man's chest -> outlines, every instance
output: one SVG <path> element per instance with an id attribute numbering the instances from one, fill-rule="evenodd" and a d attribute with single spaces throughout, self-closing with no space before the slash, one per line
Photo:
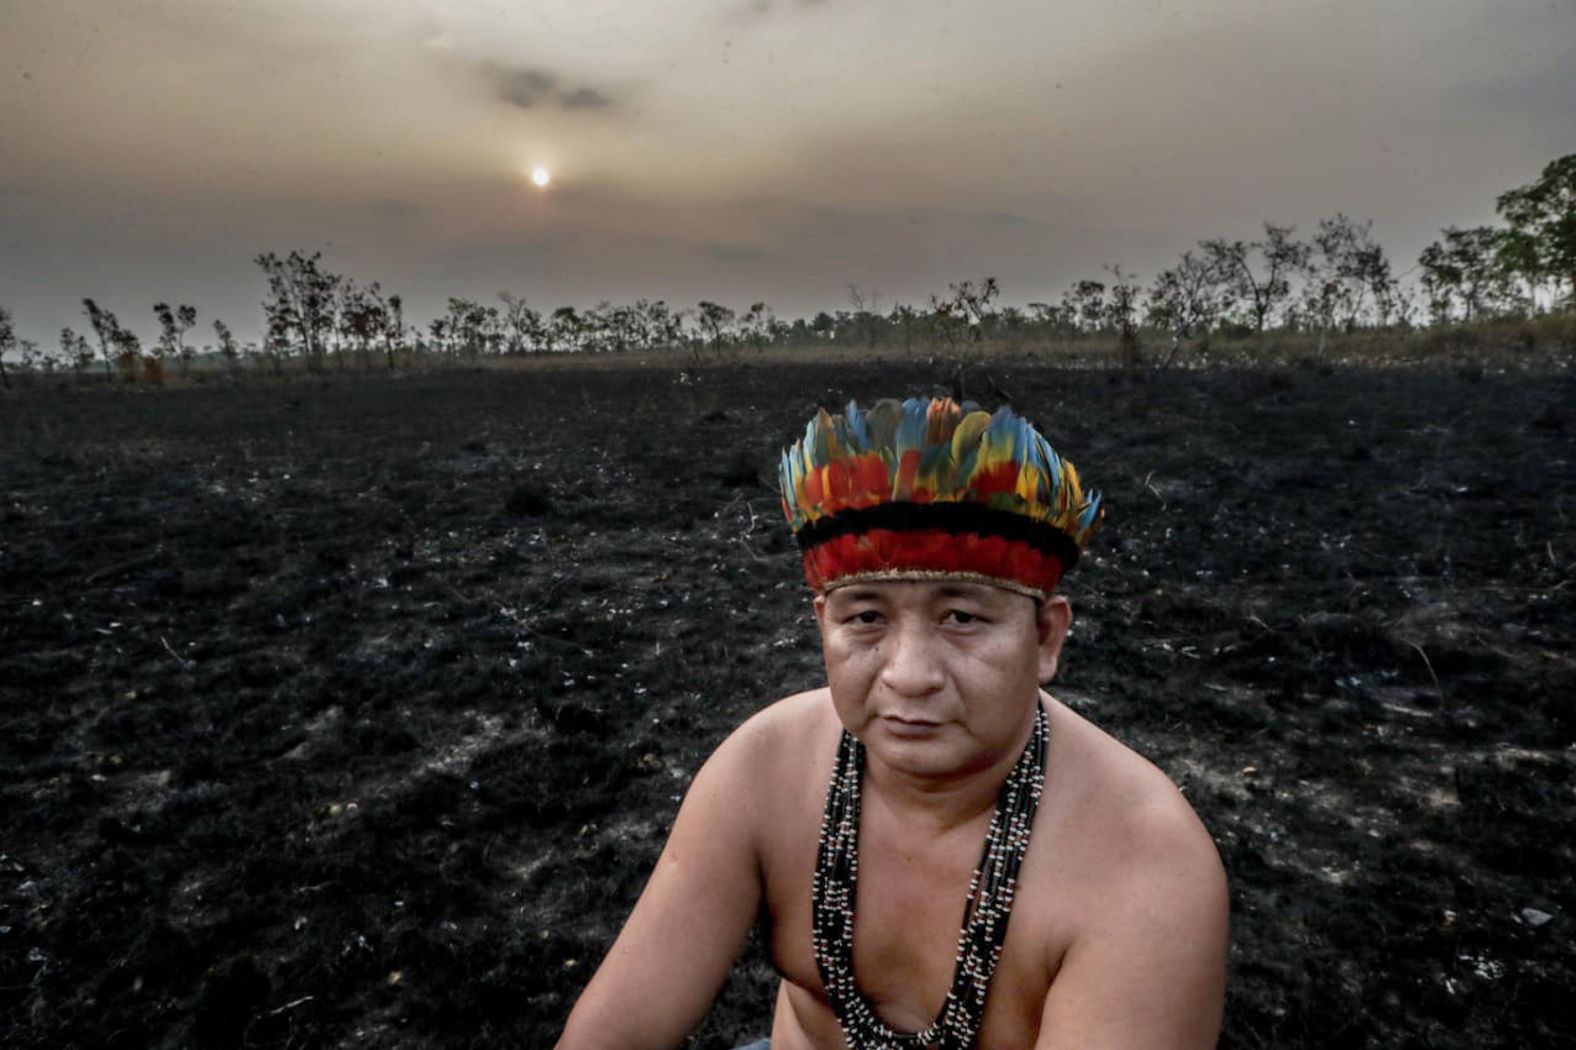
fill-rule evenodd
<path id="1" fill-rule="evenodd" d="M 918 1031 L 935 1018 L 953 982 L 966 901 L 983 839 L 924 850 L 909 848 L 874 831 L 861 842 L 855 916 L 854 969 L 858 988 L 886 1024 L 900 1031 Z M 1040 1010 L 1060 956 L 1066 917 L 1048 895 L 1032 890 L 1018 893 L 991 986 L 979 1046 L 1031 1046 L 1037 1033 Z M 790 985 L 788 998 L 807 1031 L 818 1028 L 836 1034 L 836 1023 L 827 1004 L 812 945 L 811 886 L 815 863 L 814 849 L 781 857 L 767 868 L 767 916 L 773 961 Z M 1037 855 L 1025 860 L 1019 886 L 1027 889 L 1047 873 Z"/>

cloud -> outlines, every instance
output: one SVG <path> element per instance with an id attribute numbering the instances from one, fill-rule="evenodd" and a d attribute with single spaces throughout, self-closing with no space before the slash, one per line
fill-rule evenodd
<path id="1" fill-rule="evenodd" d="M 614 105 L 613 99 L 603 91 L 587 86 L 565 87 L 556 73 L 536 67 L 508 67 L 488 62 L 483 68 L 501 101 L 522 109 L 553 106 L 568 110 L 593 110 L 608 109 Z"/>
<path id="2" fill-rule="evenodd" d="M 756 247 L 734 243 L 706 244 L 703 249 L 706 256 L 716 261 L 728 263 L 753 261 L 766 258 L 768 253 Z"/>
<path id="3" fill-rule="evenodd" d="M 790 13 L 795 10 L 810 9 L 829 6 L 832 0 L 742 0 L 744 1 L 728 8 L 723 17 L 725 22 L 745 25 L 768 19 L 779 13 Z"/>
<path id="4" fill-rule="evenodd" d="M 502 100 L 521 108 L 531 108 L 554 97 L 557 89 L 557 78 L 548 72 L 530 68 L 507 70 L 489 66 L 489 71 L 495 81 L 499 96 Z"/>
<path id="5" fill-rule="evenodd" d="M 772 11 L 774 6 L 772 0 L 746 0 L 746 2 L 732 9 L 729 13 L 731 19 L 738 21 L 749 21 L 768 16 Z"/>
<path id="6" fill-rule="evenodd" d="M 976 220 L 982 225 L 989 227 L 1020 227 L 1034 224 L 1037 221 L 1016 213 L 1000 211 L 988 211 L 979 214 Z"/>
<path id="7" fill-rule="evenodd" d="M 585 87 L 581 87 L 561 95 L 558 100 L 563 108 L 572 110 L 593 109 L 601 109 L 610 107 L 614 104 L 609 97 L 594 89 Z"/>

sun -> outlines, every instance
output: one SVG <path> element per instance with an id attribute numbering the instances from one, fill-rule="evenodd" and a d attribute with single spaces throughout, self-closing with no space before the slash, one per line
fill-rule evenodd
<path id="1" fill-rule="evenodd" d="M 533 184 L 539 188 L 545 188 L 550 184 L 552 176 L 550 172 L 544 167 L 538 166 L 533 168 L 530 174 L 530 178 Z"/>

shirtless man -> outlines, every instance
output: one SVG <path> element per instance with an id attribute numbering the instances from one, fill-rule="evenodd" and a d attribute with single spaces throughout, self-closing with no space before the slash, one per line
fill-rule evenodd
<path id="1" fill-rule="evenodd" d="M 1157 768 L 1047 694 L 1071 620 L 1070 606 L 1052 589 L 1100 523 L 1099 496 L 1083 497 L 1075 472 L 1027 423 L 1003 408 L 992 417 L 942 400 L 882 403 L 835 418 L 820 413 L 784 460 L 784 508 L 800 542 L 825 658 L 828 686 L 770 704 L 725 740 L 696 775 L 659 861 L 628 922 L 574 1009 L 558 1044 L 562 1050 L 678 1047 L 709 1008 L 753 923 L 763 921 L 780 981 L 770 1036 L 771 1050 L 928 1046 L 955 1048 L 1207 1048 L 1216 1044 L 1222 1009 L 1228 942 L 1227 884 L 1214 844 L 1182 796 Z"/>

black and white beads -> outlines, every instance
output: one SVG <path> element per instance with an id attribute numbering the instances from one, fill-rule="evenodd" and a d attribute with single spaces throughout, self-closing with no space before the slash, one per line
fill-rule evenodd
<path id="1" fill-rule="evenodd" d="M 986 836 L 981 861 L 974 871 L 965 903 L 952 984 L 940 1011 L 931 1025 L 916 1033 L 897 1033 L 880 1020 L 857 987 L 853 970 L 853 950 L 861 789 L 865 748 L 845 730 L 827 795 L 812 889 L 812 942 L 820 974 L 850 1050 L 967 1050 L 975 1045 L 990 983 L 1005 939 L 1019 871 L 1043 789 L 1049 727 L 1044 709 L 1037 706 L 1031 738 L 1002 786 Z"/>

